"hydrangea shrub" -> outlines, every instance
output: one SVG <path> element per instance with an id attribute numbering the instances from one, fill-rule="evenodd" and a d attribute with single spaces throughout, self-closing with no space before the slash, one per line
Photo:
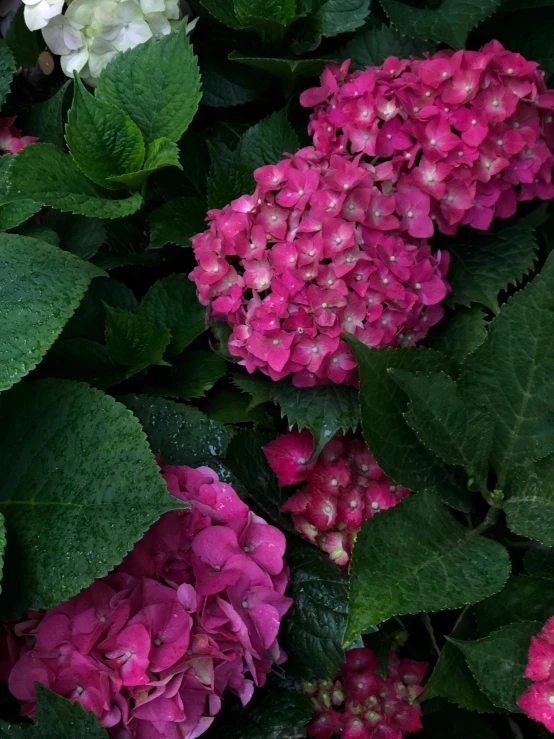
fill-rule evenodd
<path id="1" fill-rule="evenodd" d="M 543 739 L 552 725 L 551 624 L 554 612 L 554 517 L 552 513 L 554 359 L 553 74 L 550 46 L 554 12 L 548 3 L 489 0 L 354 0 L 350 2 L 118 0 L 20 0 L 0 7 L 0 626 L 0 736 L 137 739 L 402 739 L 406 736 Z"/>

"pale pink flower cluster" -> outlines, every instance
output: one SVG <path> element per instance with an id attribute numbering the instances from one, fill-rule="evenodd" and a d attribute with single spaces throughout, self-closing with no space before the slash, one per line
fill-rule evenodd
<path id="1" fill-rule="evenodd" d="M 521 695 L 517 701 L 518 706 L 531 718 L 544 724 L 548 731 L 554 732 L 554 617 L 551 617 L 536 636 L 532 637 L 529 652 L 529 660 L 523 676 L 534 681 L 532 685 Z"/>
<path id="2" fill-rule="evenodd" d="M 327 553 L 338 565 L 346 565 L 349 561 L 354 541 L 362 523 L 380 511 L 392 507 L 411 492 L 396 483 L 384 474 L 362 439 L 338 434 L 330 440 L 316 459 L 308 464 L 313 447 L 313 437 L 307 429 L 301 432 L 293 431 L 278 437 L 264 447 L 265 455 L 281 486 L 306 481 L 306 485 L 293 494 L 280 509 L 284 512 L 290 512 L 296 530 Z"/>
<path id="3" fill-rule="evenodd" d="M 518 201 L 540 198 L 546 200 L 554 198 L 552 179 L 554 136 L 554 91 L 548 90 L 538 64 L 507 50 L 497 41 L 491 41 L 479 51 L 442 50 L 423 59 L 401 60 L 395 57 L 388 57 L 381 65 L 348 74 L 349 60 L 340 65 L 330 64 L 321 75 L 321 86 L 305 91 L 299 99 L 305 107 L 315 106 L 309 129 L 317 150 L 324 154 L 348 152 L 365 160 L 388 160 L 392 171 L 381 186 L 382 199 L 369 204 L 369 218 L 395 217 L 401 220 L 401 227 L 414 237 L 427 238 L 433 235 L 435 226 L 444 234 L 454 234 L 461 223 L 483 230 L 489 229 L 493 216 L 507 218 L 515 213 Z"/>
<path id="4" fill-rule="evenodd" d="M 322 154 L 309 146 L 275 165 L 262 166 L 253 173 L 258 187 L 252 195 L 244 195 L 221 210 L 208 211 L 209 229 L 191 239 L 198 265 L 191 274 L 201 303 L 210 306 L 210 317 L 227 322 L 233 329 L 228 342 L 229 353 L 241 358 L 241 362 L 251 374 L 257 367 L 276 381 L 290 374 L 296 387 L 323 383 L 355 382 L 357 365 L 342 333 L 350 333 L 369 346 L 413 345 L 444 315 L 439 304 L 450 289 L 445 279 L 449 261 L 446 252 L 432 253 L 428 244 L 407 234 L 399 218 L 394 215 L 394 197 L 383 194 L 383 184 L 392 177 L 392 161 L 375 167 L 355 157 L 338 154 Z"/>
<path id="5" fill-rule="evenodd" d="M 21 132 L 14 126 L 17 116 L 7 118 L 0 118 L 0 152 L 4 153 L 15 154 L 19 152 L 23 147 L 39 140 L 37 137 L 29 136 L 22 136 Z"/>
<path id="6" fill-rule="evenodd" d="M 263 685 L 273 665 L 286 659 L 277 642 L 280 620 L 293 602 L 283 594 L 290 578 L 284 562 L 285 536 L 253 513 L 230 486 L 220 481 L 211 468 L 167 467 L 162 470 L 171 494 L 191 504 L 191 508 L 167 513 L 155 524 L 116 570 L 63 604 L 9 628 L 6 646 L 9 654 L 1 669 L 12 694 L 22 702 L 22 715 L 33 716 L 35 705 L 35 680 L 93 712 L 115 739 L 195 739 L 206 731 L 219 711 L 226 688 L 238 695 L 243 704 L 248 703 L 256 685 Z"/>
<path id="7" fill-rule="evenodd" d="M 379 673 L 377 658 L 369 648 L 357 648 L 346 651 L 346 662 L 341 666 L 339 674 L 333 678 L 305 684 L 305 691 L 311 696 L 315 711 L 311 721 L 306 728 L 308 737 L 315 739 L 330 739 L 335 735 L 345 739 L 403 739 L 406 733 L 421 730 L 421 707 L 412 703 L 423 690 L 421 682 L 429 664 L 409 659 L 401 659 L 392 651 L 389 656 L 387 676 L 383 678 Z"/>

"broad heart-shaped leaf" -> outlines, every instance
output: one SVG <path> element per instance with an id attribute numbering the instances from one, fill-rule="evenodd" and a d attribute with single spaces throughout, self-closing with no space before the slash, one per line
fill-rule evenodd
<path id="1" fill-rule="evenodd" d="M 139 170 L 145 158 L 145 144 L 139 128 L 123 110 L 115 105 L 101 100 L 88 92 L 76 71 L 74 77 L 74 94 L 73 103 L 68 115 L 68 122 L 66 126 L 66 139 L 69 151 L 74 161 L 86 176 L 100 186 L 115 189 L 119 188 L 109 179 L 113 176 L 128 174 Z"/>
<path id="2" fill-rule="evenodd" d="M 201 96 L 198 63 L 186 33 L 186 22 L 182 22 L 175 32 L 128 50 L 115 56 L 99 76 L 96 93 L 97 98 L 123 109 L 138 126 L 147 144 L 164 137 L 176 143 L 188 127 L 198 107 Z"/>
<path id="3" fill-rule="evenodd" d="M 296 0 L 233 0 L 234 13 L 242 28 L 256 30 L 264 39 L 265 35 L 275 40 L 281 39 L 289 25 L 296 19 Z"/>
<path id="4" fill-rule="evenodd" d="M 337 52 L 336 57 L 340 59 L 350 58 L 352 67 L 363 69 L 368 66 L 380 66 L 386 57 L 395 56 L 401 59 L 416 55 L 420 55 L 425 51 L 429 51 L 429 43 L 420 40 L 416 40 L 403 35 L 393 28 L 384 24 L 380 26 L 369 25 L 359 29 L 351 39 Z"/>
<path id="5" fill-rule="evenodd" d="M 141 168 L 133 173 L 112 176 L 109 178 L 110 182 L 123 184 L 130 189 L 138 189 L 150 175 L 159 170 L 164 168 L 173 166 L 182 169 L 179 159 L 179 148 L 176 143 L 166 138 L 162 137 L 148 144 L 144 161 Z"/>
<path id="6" fill-rule="evenodd" d="M 492 632 L 508 624 L 528 620 L 535 620 L 543 623 L 554 614 L 554 583 L 539 577 L 533 577 L 525 575 L 517 575 L 509 578 L 503 589 L 498 593 L 475 605 L 474 610 L 481 636 L 486 636 Z M 467 639 L 459 634 L 458 638 Z"/>
<path id="7" fill-rule="evenodd" d="M 64 129 L 63 122 L 65 98 L 69 88 L 72 84 L 72 80 L 67 80 L 50 98 L 43 102 L 33 104 L 21 115 L 21 126 L 27 135 L 37 136 L 42 143 L 51 143 L 63 150 L 64 146 Z"/>
<path id="8" fill-rule="evenodd" d="M 432 8 L 413 7 L 397 0 L 380 0 L 383 7 L 393 26 L 403 33 L 413 37 L 419 37 L 442 43 L 446 43 L 457 49 L 465 46 L 467 36 L 472 29 L 494 13 L 501 4 L 501 0 L 442 0 L 441 4 Z"/>
<path id="9" fill-rule="evenodd" d="M 498 735 L 484 719 L 468 711 L 451 706 L 447 706 L 438 711 L 425 715 L 422 720 L 423 728 L 420 733 L 418 739 L 456 739 L 499 739 Z"/>
<path id="10" fill-rule="evenodd" d="M 431 329 L 424 342 L 425 346 L 443 352 L 460 363 L 483 343 L 487 335 L 485 313 L 483 309 L 474 306 L 470 308 L 458 307 L 454 310 L 447 309 L 445 316 Z"/>
<path id="11" fill-rule="evenodd" d="M 193 197 L 183 197 L 175 200 L 171 200 L 152 212 L 149 216 L 148 221 L 150 232 L 150 249 L 162 248 L 166 243 L 173 243 L 185 247 L 190 246 L 190 237 L 205 230 L 206 224 L 204 219 L 207 206 L 203 200 Z"/>
<path id="12" fill-rule="evenodd" d="M 551 339 L 554 334 L 554 256 L 550 255 L 541 272 L 533 281 L 504 304 L 499 314 L 489 325 L 487 340 L 464 362 L 459 382 L 461 392 L 489 412 L 495 425 L 495 429 L 491 460 L 498 477 L 497 487 L 502 490 L 516 467 L 524 461 L 535 460 L 548 455 L 554 447 L 554 425 L 551 420 L 554 409 L 554 344 Z"/>
<path id="13" fill-rule="evenodd" d="M 89 259 L 95 255 L 102 245 L 107 242 L 107 236 L 105 224 L 99 219 L 89 218 L 85 216 L 68 214 L 52 210 L 48 213 L 41 216 L 41 223 L 53 229 L 59 237 L 61 248 L 74 254 L 83 259 Z"/>
<path id="14" fill-rule="evenodd" d="M 350 574 L 349 615 L 345 643 L 350 643 L 363 631 L 393 616 L 457 608 L 480 601 L 501 590 L 510 572 L 510 561 L 506 549 L 495 541 L 477 535 L 457 522 L 432 492 L 420 492 L 405 499 L 396 506 L 380 513 L 364 523 L 357 537 L 353 552 Z"/>
<path id="15" fill-rule="evenodd" d="M 422 347 L 409 349 L 399 348 L 371 349 L 349 335 L 348 340 L 358 361 L 360 377 L 360 400 L 362 427 L 365 439 L 372 453 L 383 470 L 398 483 L 415 491 L 430 489 L 435 490 L 444 502 L 458 510 L 469 511 L 471 507 L 471 499 L 467 491 L 465 476 L 461 469 L 446 465 L 426 449 L 406 422 L 403 416 L 407 409 L 408 397 L 391 376 L 389 369 L 430 372 L 455 369 L 445 355 Z"/>
<path id="16" fill-rule="evenodd" d="M 269 80 L 259 73 L 236 68 L 214 58 L 204 58 L 201 65 L 202 83 L 202 104 L 212 107 L 230 107 L 244 104 L 256 100 L 269 85 Z"/>
<path id="17" fill-rule="evenodd" d="M 171 341 L 166 352 L 166 356 L 171 357 L 179 354 L 199 335 L 206 329 L 206 310 L 197 300 L 195 287 L 186 274 L 173 274 L 158 280 L 148 291 L 141 301 L 138 313 L 152 323 L 167 327 L 171 332 Z"/>
<path id="18" fill-rule="evenodd" d="M 205 411 L 208 417 L 223 424 L 232 425 L 247 423 L 252 424 L 256 427 L 275 428 L 276 414 L 270 411 L 276 411 L 275 406 L 259 406 L 251 409 L 249 401 L 247 396 L 234 388 L 223 388 L 209 398 Z"/>
<path id="19" fill-rule="evenodd" d="M 240 29 L 241 26 L 237 19 L 235 14 L 232 0 L 202 0 L 201 4 L 212 16 L 225 25 L 236 30 Z"/>
<path id="20" fill-rule="evenodd" d="M 242 137 L 236 150 L 237 157 L 241 163 L 254 169 L 265 164 L 275 163 L 284 158 L 284 153 L 296 151 L 299 147 L 298 138 L 288 121 L 286 108 L 270 115 L 249 129 Z"/>
<path id="21" fill-rule="evenodd" d="M 41 208 L 40 204 L 36 203 L 31 200 L 21 200 L 11 201 L 8 189 L 7 174 L 8 167 L 13 157 L 8 154 L 0 156 L 0 232 L 15 228 L 35 214 Z"/>
<path id="22" fill-rule="evenodd" d="M 448 464 L 462 466 L 468 475 L 468 485 L 471 489 L 487 492 L 488 460 L 493 438 L 493 424 L 491 418 L 480 408 L 461 396 L 455 381 L 443 372 L 438 373 L 408 372 L 394 368 L 391 372 L 393 377 L 404 390 L 410 399 L 407 412 L 403 416 L 425 447 Z"/>
<path id="23" fill-rule="evenodd" d="M 46 380 L 21 385 L 0 397 L 0 510 L 5 516 L 8 542 L 4 581 L 5 587 L 0 606 L 3 618 L 13 620 L 29 610 L 48 608 L 75 594 L 118 564 L 143 533 L 164 512 L 181 506 L 178 500 L 169 495 L 140 425 L 127 409 L 107 395 L 84 384 L 61 380 Z"/>
<path id="24" fill-rule="evenodd" d="M 232 436 L 232 431 L 209 419 L 197 409 L 171 400 L 143 395 L 127 395 L 118 399 L 123 403 L 137 416 L 146 432 L 150 445 L 154 452 L 160 455 L 164 464 L 197 466 L 206 465 L 217 469 L 217 459 L 223 457 Z"/>
<path id="25" fill-rule="evenodd" d="M 101 277 L 92 282 L 83 300 L 73 316 L 66 325 L 63 332 L 62 339 L 86 338 L 99 342 L 103 342 L 105 337 L 106 309 L 104 304 L 133 311 L 137 309 L 138 302 L 130 288 L 114 279 L 107 277 Z"/>
<path id="26" fill-rule="evenodd" d="M 251 410 L 257 406 L 272 400 L 273 383 L 268 377 L 259 372 L 255 372 L 252 374 L 236 369 L 231 374 L 231 382 L 241 391 L 250 395 L 251 399 L 247 410 Z"/>
<path id="27" fill-rule="evenodd" d="M 256 57 L 246 56 L 237 51 L 233 51 L 229 56 L 229 60 L 238 62 L 247 66 L 267 72 L 280 78 L 289 90 L 296 80 L 308 77 L 314 77 L 319 76 L 325 66 L 329 63 L 329 59 L 297 59 Z"/>
<path id="28" fill-rule="evenodd" d="M 12 80 L 16 70 L 16 65 L 13 53 L 12 52 L 4 40 L 0 40 L 0 106 L 2 106 L 10 90 Z"/>
<path id="29" fill-rule="evenodd" d="M 548 580 L 554 580 L 554 549 L 550 548 L 539 547 L 535 548 L 531 548 L 524 554 L 524 565 L 527 572 L 533 576 Z"/>
<path id="30" fill-rule="evenodd" d="M 224 359 L 212 351 L 200 349 L 201 350 L 189 350 L 172 360 L 171 367 L 158 373 L 153 387 L 148 386 L 147 392 L 154 394 L 188 401 L 194 398 L 202 398 L 208 390 L 210 390 L 219 379 L 225 376 L 227 369 L 227 364 Z"/>
<path id="31" fill-rule="evenodd" d="M 101 389 L 106 389 L 124 380 L 127 374 L 126 369 L 115 362 L 105 345 L 86 338 L 75 338 L 73 339 L 58 339 L 47 354 L 41 366 L 41 370 L 46 376 L 85 382 L 94 387 Z"/>
<path id="32" fill-rule="evenodd" d="M 517 534 L 539 541 L 543 544 L 554 547 L 554 454 L 548 456 L 534 463 L 529 462 L 516 469 L 508 489 L 508 497 L 505 503 L 505 509 L 508 527 Z"/>
<path id="33" fill-rule="evenodd" d="M 40 206 L 50 206 L 62 211 L 108 219 L 124 217 L 133 213 L 142 206 L 142 198 L 139 192 L 120 200 L 112 199 L 111 193 L 98 187 L 81 172 L 69 155 L 65 154 L 53 144 L 37 143 L 26 147 L 13 158 L 8 169 L 9 198 L 13 201 L 27 201 L 31 199 Z"/>
<path id="34" fill-rule="evenodd" d="M 283 383 L 275 385 L 272 395 L 274 400 L 280 407 L 282 417 L 286 416 L 289 427 L 296 425 L 300 431 L 304 428 L 310 429 L 314 439 L 313 459 L 319 454 L 327 442 L 340 430 L 344 431 L 355 430 L 360 420 L 360 412 L 356 392 L 350 386 L 330 384 L 304 388 L 298 388 L 290 384 Z"/>
<path id="35" fill-rule="evenodd" d="M 0 391 L 8 389 L 31 371 L 40 361 L 59 335 L 83 297 L 88 285 L 93 278 L 103 274 L 101 270 L 58 248 L 27 237 L 7 234 L 1 234 L 0 239 Z"/>
<path id="36" fill-rule="evenodd" d="M 287 539 L 286 561 L 291 571 L 291 580 L 286 594 L 294 599 L 294 604 L 283 620 L 278 639 L 288 656 L 287 670 L 303 679 L 315 679 L 334 674 L 344 661 L 344 652 L 341 644 L 346 624 L 348 580 L 341 570 L 324 554 L 307 542 L 292 536 Z"/>
<path id="37" fill-rule="evenodd" d="M 499 309 L 498 296 L 511 285 L 517 285 L 532 269 L 537 256 L 538 245 L 532 228 L 526 220 L 496 223 L 486 232 L 465 231 L 467 238 L 463 241 L 449 239 L 447 247 L 451 257 L 448 279 L 453 289 L 446 302 L 452 306 L 459 304 L 467 306 L 476 303 L 486 306 L 496 313 Z"/>
<path id="38" fill-rule="evenodd" d="M 108 739 L 107 731 L 101 727 L 97 717 L 93 712 L 86 712 L 79 701 L 73 702 L 51 691 L 38 681 L 35 685 L 37 703 L 34 724 L 13 724 L 0 720 L 0 739 Z"/>
<path id="39" fill-rule="evenodd" d="M 498 710 L 480 689 L 460 650 L 452 643 L 447 641 L 444 645 L 433 670 L 426 683 L 423 691 L 416 701 L 421 703 L 434 698 L 441 697 L 462 708 L 481 713 L 490 713 Z M 470 611 L 467 607 L 459 617 L 450 636 L 457 639 L 466 640 L 474 639 L 479 636 Z"/>
<path id="40" fill-rule="evenodd" d="M 252 168 L 241 162 L 236 153 L 222 144 L 215 146 L 208 142 L 211 160 L 211 164 L 207 182 L 207 200 L 209 208 L 222 208 L 232 200 L 239 197 L 243 194 L 253 192 L 255 184 L 253 178 Z"/>
<path id="41" fill-rule="evenodd" d="M 497 707 L 513 712 L 521 712 L 516 703 L 517 698 L 523 693 L 530 684 L 529 680 L 522 677 L 528 660 L 528 651 L 531 637 L 539 632 L 543 624 L 537 621 L 526 621 L 505 626 L 485 637 L 476 641 L 451 640 L 464 654 L 478 684 L 483 691 Z"/>
<path id="42" fill-rule="evenodd" d="M 343 33 L 353 31 L 362 26 L 369 13 L 370 0 L 317 0 L 311 4 L 313 10 L 304 21 L 299 24 L 292 47 L 295 53 L 310 51 L 318 47 L 323 37 L 331 37 Z"/>
<path id="43" fill-rule="evenodd" d="M 169 329 L 152 323 L 141 316 L 127 310 L 106 306 L 106 330 L 105 337 L 107 347 L 113 359 L 120 364 L 130 367 L 129 376 L 146 368 L 151 365 L 167 365 L 162 356 L 171 339 L 171 334 Z"/>

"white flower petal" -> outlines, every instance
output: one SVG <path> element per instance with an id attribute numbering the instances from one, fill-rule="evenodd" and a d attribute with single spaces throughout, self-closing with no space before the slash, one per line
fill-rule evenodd
<path id="1" fill-rule="evenodd" d="M 165 12 L 165 4 L 164 0 L 140 0 L 140 7 L 144 14 L 154 13 L 161 12 L 161 13 Z"/>
<path id="2" fill-rule="evenodd" d="M 89 55 L 89 50 L 85 46 L 85 48 L 61 57 L 61 66 L 64 73 L 69 77 L 73 77 L 73 72 L 75 71 L 80 72 L 88 61 Z"/>
<path id="3" fill-rule="evenodd" d="M 98 77 L 100 73 L 107 65 L 116 54 L 117 52 L 112 50 L 102 54 L 90 53 L 88 66 L 90 75 L 94 79 Z"/>
<path id="4" fill-rule="evenodd" d="M 171 25 L 163 13 L 158 12 L 156 13 L 150 13 L 145 16 L 145 18 L 155 38 L 167 35 L 171 32 Z"/>
<path id="5" fill-rule="evenodd" d="M 120 33 L 113 43 L 115 48 L 119 51 L 124 51 L 128 49 L 133 48 L 139 44 L 149 40 L 153 34 L 145 20 L 140 20 L 126 25 L 122 29 Z"/>
<path id="6" fill-rule="evenodd" d="M 50 20 L 48 24 L 42 31 L 44 39 L 49 48 L 54 54 L 65 55 L 77 50 L 84 46 L 84 40 L 80 30 L 76 29 L 66 17 L 60 15 Z"/>
<path id="7" fill-rule="evenodd" d="M 25 4 L 24 15 L 25 23 L 31 31 L 39 30 L 45 27 L 50 19 L 55 17 L 61 13 L 63 9 L 64 2 L 62 1 L 52 5 L 45 0 L 43 0 L 33 5 Z"/>

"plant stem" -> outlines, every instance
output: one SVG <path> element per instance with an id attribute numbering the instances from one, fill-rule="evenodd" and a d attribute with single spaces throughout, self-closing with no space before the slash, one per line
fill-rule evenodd
<path id="1" fill-rule="evenodd" d="M 491 528 L 493 526 L 494 526 L 498 518 L 500 512 L 500 508 L 495 506 L 491 506 L 488 511 L 484 520 L 477 527 L 473 529 L 471 533 L 475 535 L 479 535 Z"/>

